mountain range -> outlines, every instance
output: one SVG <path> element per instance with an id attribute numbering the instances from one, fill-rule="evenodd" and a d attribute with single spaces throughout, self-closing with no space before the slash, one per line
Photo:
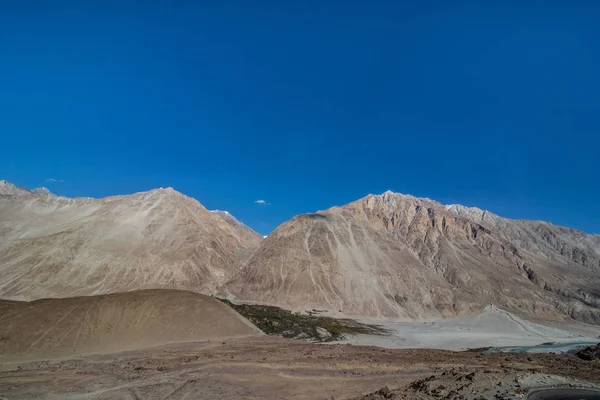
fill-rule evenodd
<path id="1" fill-rule="evenodd" d="M 551 318 L 558 314 L 591 323 L 600 323 L 600 237 L 543 222 L 510 220 L 480 210 L 457 206 L 445 206 L 435 201 L 389 192 L 379 195 L 371 195 L 347 205 L 311 214 L 300 215 L 281 225 L 262 242 L 250 258 L 243 263 L 240 274 L 229 283 L 226 289 L 237 298 L 279 305 L 290 308 L 338 310 L 347 315 L 362 315 L 416 319 L 439 315 L 448 316 L 471 313 L 489 302 L 509 309 Z"/>
<path id="2" fill-rule="evenodd" d="M 99 199 L 50 196 L 12 189 L 9 195 L 0 195 L 0 297 L 17 300 L 111 293 L 142 289 L 170 288 L 212 293 L 234 275 L 243 256 L 260 242 L 262 236 L 248 228 L 209 211 L 197 201 L 170 188 L 162 188 L 126 196 L 116 196 Z"/>
<path id="3" fill-rule="evenodd" d="M 170 188 L 99 199 L 62 197 L 39 191 L 30 191 L 0 180 L 0 298 L 17 300 L 111 293 L 145 289 L 172 288 L 225 296 L 238 301 L 271 304 L 294 310 L 318 309 L 345 315 L 406 319 L 445 317 L 473 313 L 490 303 L 544 319 L 571 319 L 600 325 L 600 237 L 545 222 L 507 219 L 483 210 L 456 205 L 447 206 L 432 200 L 390 192 L 367 196 L 349 204 L 292 218 L 264 238 L 226 212 L 206 209 L 197 201 Z"/>

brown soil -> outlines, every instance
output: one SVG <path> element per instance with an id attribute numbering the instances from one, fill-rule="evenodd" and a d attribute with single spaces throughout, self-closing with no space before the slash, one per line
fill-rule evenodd
<path id="1" fill-rule="evenodd" d="M 422 399 L 445 398 L 450 399 L 515 398 L 515 394 L 526 390 L 525 380 L 534 381 L 539 386 L 552 384 L 552 378 L 546 375 L 558 375 L 585 380 L 600 380 L 600 364 L 568 355 L 536 354 L 489 354 L 417 349 L 394 350 L 346 345 L 322 345 L 275 337 L 262 336 L 205 342 L 176 344 L 110 355 L 89 356 L 67 360 L 0 364 L 0 395 L 12 399 L 48 398 L 123 399 L 386 399 Z"/>
<path id="2" fill-rule="evenodd" d="M 99 354 L 138 349 L 170 343 L 252 335 L 263 335 L 260 331 L 237 313 L 216 299 L 196 293 L 172 290 L 146 290 L 141 291 L 97 296 L 39 300 L 31 302 L 19 302 L 0 300 L 0 361 L 65 358 L 89 354 Z"/>

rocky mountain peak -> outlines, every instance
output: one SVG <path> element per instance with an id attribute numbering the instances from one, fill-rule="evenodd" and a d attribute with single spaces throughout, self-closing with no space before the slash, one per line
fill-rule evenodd
<path id="1" fill-rule="evenodd" d="M 148 192 L 153 193 L 159 193 L 169 195 L 183 195 L 172 187 L 168 187 L 164 188 L 165 187 L 158 187 L 160 188 L 153 189 Z"/>
<path id="2" fill-rule="evenodd" d="M 439 213 L 443 213 L 441 204 L 427 198 L 420 198 L 409 195 L 387 191 L 379 195 L 370 194 L 365 197 L 353 202 L 340 207 L 334 207 L 326 211 L 332 213 L 350 213 L 354 215 L 364 215 L 391 218 L 389 217 L 400 215 L 412 215 L 422 209 L 428 210 L 438 209 Z"/>
<path id="3" fill-rule="evenodd" d="M 417 203 L 422 205 L 428 203 L 438 205 L 440 204 L 428 198 L 421 198 L 413 196 L 409 194 L 397 193 L 389 190 L 379 195 L 371 194 L 362 199 L 359 200 L 359 202 L 366 202 L 371 208 L 380 206 L 389 207 L 396 207 L 408 203 Z"/>
<path id="4" fill-rule="evenodd" d="M 174 202 L 176 203 L 182 201 L 186 204 L 193 208 L 199 208 L 207 212 L 206 208 L 196 199 L 192 197 L 186 195 L 176 190 L 172 187 L 160 187 L 147 191 L 134 194 L 140 196 L 147 198 L 151 198 L 155 200 Z"/>
<path id="5" fill-rule="evenodd" d="M 0 195 L 20 196 L 25 195 L 31 194 L 32 192 L 24 188 L 15 185 L 5 180 L 0 180 Z"/>
<path id="6" fill-rule="evenodd" d="M 377 195 L 372 194 L 350 203 L 314 213 L 299 215 L 277 228 L 244 262 L 242 272 L 228 284 L 228 291 L 239 298 L 292 308 L 337 310 L 350 315 L 361 315 L 412 318 L 458 315 L 471 312 L 491 303 L 548 318 L 567 317 L 589 323 L 600 324 L 600 285 L 600 248 L 596 236 L 535 221 L 514 220 L 503 218 L 481 209 L 455 205 L 446 206 L 433 200 L 387 191 Z"/>
<path id="7" fill-rule="evenodd" d="M 404 214 L 409 215 L 411 219 L 415 214 L 425 212 L 430 220 L 437 217 L 451 216 L 470 221 L 474 223 L 488 227 L 495 226 L 505 220 L 505 219 L 488 211 L 475 207 L 469 207 L 458 204 L 444 205 L 432 199 L 416 197 L 408 194 L 396 193 L 389 190 L 379 195 L 375 195 L 371 194 L 357 201 L 342 207 L 336 207 L 336 209 L 360 209 L 370 214 L 375 214 L 389 217 L 394 215 L 396 220 L 399 214 Z"/>

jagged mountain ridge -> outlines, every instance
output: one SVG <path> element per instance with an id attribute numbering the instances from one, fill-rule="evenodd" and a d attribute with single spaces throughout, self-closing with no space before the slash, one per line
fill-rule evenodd
<path id="1" fill-rule="evenodd" d="M 45 195 L 54 196 L 54 194 L 50 192 L 50 190 L 44 187 L 39 187 L 32 190 L 27 189 L 13 184 L 4 180 L 0 180 L 0 196 L 15 196 L 38 195 Z"/>
<path id="2" fill-rule="evenodd" d="M 600 281 L 598 277 L 600 273 L 600 237 L 596 235 L 590 235 L 578 230 L 555 225 L 548 222 L 527 220 L 515 220 L 504 218 L 480 209 L 454 205 L 449 209 L 453 212 L 494 230 L 496 234 L 517 247 L 523 264 L 523 268 L 530 280 L 536 285 L 549 292 L 557 293 L 560 297 L 574 299 L 592 307 L 600 308 Z M 577 314 L 585 311 L 575 309 L 570 312 Z"/>
<path id="3" fill-rule="evenodd" d="M 452 205 L 447 208 L 454 213 L 488 228 L 496 230 L 499 235 L 518 246 L 523 251 L 543 256 L 551 260 L 561 256 L 570 261 L 595 269 L 600 269 L 600 235 L 590 235 L 578 230 L 559 226 L 543 221 L 521 220 L 514 220 L 498 216 L 490 212 L 474 207 L 467 207 L 459 205 Z M 536 238 L 544 239 L 538 242 L 530 240 Z"/>
<path id="4" fill-rule="evenodd" d="M 418 318 L 441 315 L 447 316 L 471 312 L 490 302 L 504 307 L 549 317 L 559 314 L 587 322 L 600 323 L 599 301 L 600 276 L 597 260 L 600 254 L 594 244 L 597 239 L 580 232 L 533 221 L 514 221 L 474 212 L 468 215 L 459 207 L 445 206 L 433 200 L 387 192 L 381 195 L 371 195 L 349 204 L 312 214 L 298 216 L 283 224 L 265 239 L 243 266 L 240 274 L 226 285 L 226 289 L 235 297 L 293 308 L 338 310 L 350 315 Z M 559 243 L 571 243 L 572 247 L 562 254 L 558 249 L 568 248 Z M 539 249 L 546 249 L 543 255 L 537 254 Z"/>
<path id="5" fill-rule="evenodd" d="M 164 288 L 184 289 L 204 293 L 212 293 L 237 271 L 238 261 L 248 249 L 255 247 L 262 238 L 258 233 L 233 226 L 221 217 L 210 212 L 197 201 L 170 188 L 162 188 L 125 196 L 114 196 L 100 199 L 55 197 L 42 195 L 0 196 L 0 298 L 28 300 L 46 297 L 60 297 L 110 293 L 143 289 Z"/>

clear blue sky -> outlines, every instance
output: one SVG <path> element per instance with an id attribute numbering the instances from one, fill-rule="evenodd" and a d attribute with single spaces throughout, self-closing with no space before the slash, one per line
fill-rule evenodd
<path id="1" fill-rule="evenodd" d="M 546 220 L 600 234 L 600 2 L 550 2 L 465 2 L 329 2 L 325 1 L 271 2 L 43 1 L 0 1 L 0 178 L 27 187 L 45 185 L 60 195 L 101 197 L 169 186 L 196 198 L 207 207 L 228 210 L 264 235 L 295 214 L 323 209 L 388 189 L 452 203 L 478 206 L 508 217 Z M 254 204 L 260 198 L 271 205 Z M 50 177 L 64 182 L 44 182 Z"/>

